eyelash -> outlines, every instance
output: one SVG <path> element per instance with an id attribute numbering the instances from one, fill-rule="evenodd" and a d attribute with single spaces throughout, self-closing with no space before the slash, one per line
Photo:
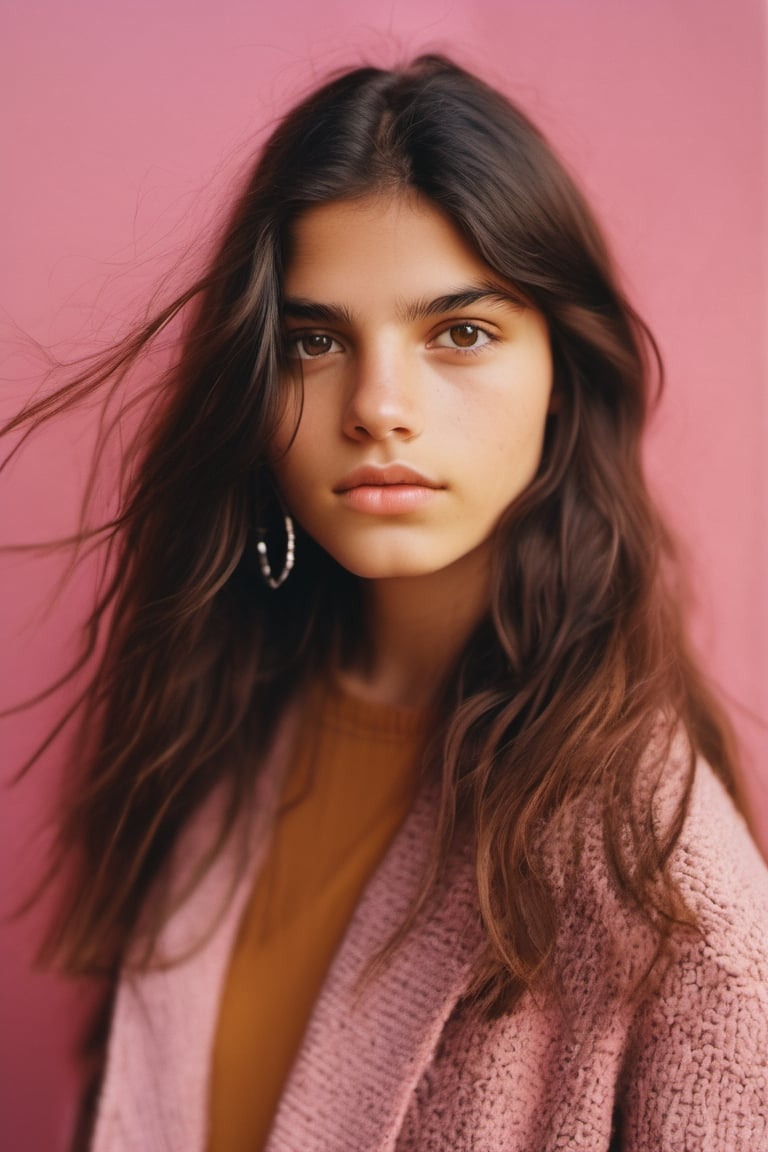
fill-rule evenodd
<path id="1" fill-rule="evenodd" d="M 467 319 L 445 325 L 428 343 L 427 347 L 436 347 L 463 355 L 477 355 L 485 348 L 500 339 L 481 324 Z M 343 345 L 340 340 L 326 332 L 311 329 L 288 332 L 286 339 L 286 347 L 289 355 L 302 361 L 321 360 L 331 353 L 332 347 L 315 356 L 309 355 L 300 355 L 297 350 L 302 340 L 314 337 L 327 338 L 332 344 Z M 461 327 L 473 329 L 485 338 L 481 344 L 464 347 L 453 345 L 436 343 L 437 339 Z"/>
<path id="2" fill-rule="evenodd" d="M 485 348 L 499 339 L 482 324 L 468 320 L 463 320 L 451 324 L 441 330 L 429 343 L 435 346 L 463 354 L 478 354 Z M 449 344 L 440 345 L 435 343 L 440 337 L 449 334 L 454 330 L 461 328 L 471 328 L 484 337 L 483 342 L 465 347 Z"/>
<path id="3" fill-rule="evenodd" d="M 314 337 L 325 338 L 332 342 L 330 344 L 340 344 L 340 341 L 326 333 L 319 331 L 308 330 L 304 331 L 293 331 L 288 334 L 286 338 L 286 347 L 288 355 L 300 360 L 306 361 L 315 359 L 319 360 L 324 358 L 329 353 L 330 349 L 317 356 L 306 355 L 302 356 L 297 351 L 301 341 Z"/>

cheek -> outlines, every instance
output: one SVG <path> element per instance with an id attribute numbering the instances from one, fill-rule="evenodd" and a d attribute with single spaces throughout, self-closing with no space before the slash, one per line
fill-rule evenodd
<path id="1" fill-rule="evenodd" d="M 468 406 L 461 421 L 467 440 L 475 445 L 481 441 L 490 452 L 508 452 L 512 447 L 516 454 L 522 453 L 526 455 L 540 451 L 549 410 L 549 391 L 543 386 L 539 389 L 511 394 L 508 387 L 500 388 L 485 405 L 476 407 Z"/>
<path id="2" fill-rule="evenodd" d="M 466 428 L 472 427 L 472 437 L 480 464 L 491 483 L 525 485 L 533 479 L 540 465 L 549 411 L 549 392 L 546 376 L 542 381 L 542 387 L 510 401 L 510 396 L 499 397 L 499 401 L 492 418 L 485 419 L 482 428 L 467 423 Z"/>

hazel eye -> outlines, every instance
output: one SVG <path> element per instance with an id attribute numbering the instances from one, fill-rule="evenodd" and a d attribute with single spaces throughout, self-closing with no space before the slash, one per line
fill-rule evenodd
<path id="1" fill-rule="evenodd" d="M 452 325 L 434 339 L 433 343 L 436 347 L 473 350 L 491 342 L 492 336 L 477 324 L 465 322 L 458 324 Z"/>
<path id="2" fill-rule="evenodd" d="M 337 341 L 332 337 L 323 333 L 300 333 L 289 336 L 287 344 L 288 356 L 304 360 L 320 358 L 340 348 Z"/>

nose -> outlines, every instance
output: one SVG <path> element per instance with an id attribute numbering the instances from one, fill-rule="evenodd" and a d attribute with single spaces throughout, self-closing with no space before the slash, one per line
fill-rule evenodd
<path id="1" fill-rule="evenodd" d="M 420 434 L 423 427 L 423 409 L 419 379 L 419 369 L 415 357 L 407 355 L 407 350 L 383 344 L 375 348 L 361 349 L 357 355 L 343 416 L 343 428 L 345 435 L 354 440 L 384 440 L 390 437 L 398 437 L 406 441 Z"/>

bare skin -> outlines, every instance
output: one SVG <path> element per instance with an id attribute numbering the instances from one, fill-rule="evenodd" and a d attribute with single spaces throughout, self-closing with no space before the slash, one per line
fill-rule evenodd
<path id="1" fill-rule="evenodd" d="M 482 614 L 487 603 L 488 549 L 483 545 L 452 567 L 422 578 L 376 580 L 365 583 L 370 660 L 341 670 L 337 676 L 350 694 L 380 703 L 419 708 L 429 704 L 444 670 L 451 665 Z"/>

